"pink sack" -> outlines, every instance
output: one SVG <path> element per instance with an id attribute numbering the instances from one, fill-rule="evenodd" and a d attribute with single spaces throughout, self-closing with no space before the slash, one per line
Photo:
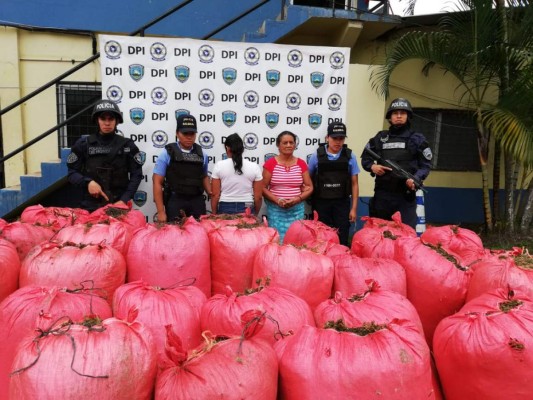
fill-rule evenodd
<path id="1" fill-rule="evenodd" d="M 4 299 L 18 288 L 19 276 L 21 265 L 17 250 L 14 244 L 4 239 L 0 238 L 0 302 Z"/>
<path id="2" fill-rule="evenodd" d="M 258 224 L 258 219 L 247 209 L 246 213 L 236 214 L 209 214 L 200 216 L 200 223 L 208 233 L 212 230 L 227 226 L 233 226 L 240 225 L 244 226 L 248 224 L 253 225 Z"/>
<path id="3" fill-rule="evenodd" d="M 315 210 L 313 213 L 314 217 L 313 220 L 297 220 L 290 225 L 283 239 L 283 244 L 292 244 L 296 246 L 300 246 L 312 241 L 319 240 L 339 244 L 339 238 L 336 229 L 332 228 L 318 220 L 318 214 Z"/>
<path id="4" fill-rule="evenodd" d="M 468 229 L 462 228 L 456 225 L 446 225 L 437 227 L 429 227 L 424 231 L 420 237 L 423 243 L 427 243 L 440 246 L 457 254 L 461 257 L 466 265 L 470 265 L 475 262 L 485 258 L 486 254 L 480 237 L 474 232 Z"/>
<path id="5" fill-rule="evenodd" d="M 197 288 L 193 286 L 174 285 L 173 287 L 164 288 L 149 285 L 141 281 L 137 281 L 120 286 L 115 292 L 113 300 L 113 311 L 115 318 L 126 319 L 131 309 L 138 309 L 138 315 L 136 320 L 150 329 L 155 343 L 157 352 L 163 354 L 166 338 L 165 326 L 170 324 L 174 326 L 174 330 L 181 338 L 185 350 L 191 349 L 199 345 L 201 341 L 200 318 L 201 309 L 206 300 L 205 295 Z"/>
<path id="6" fill-rule="evenodd" d="M 372 280 L 378 281 L 383 289 L 394 291 L 404 296 L 407 295 L 406 273 L 403 267 L 397 262 L 391 259 L 371 258 L 362 258 L 351 254 L 347 254 L 334 257 L 335 275 L 333 289 L 335 291 L 339 291 L 346 295 L 363 292 L 368 288 L 367 281 Z"/>
<path id="7" fill-rule="evenodd" d="M 284 400 L 318 399 L 325 400 L 350 399 L 365 400 L 374 400 L 378 398 L 410 400 L 417 399 L 434 399 L 429 349 L 422 335 L 408 321 L 394 321 L 388 324 L 379 325 L 369 321 L 361 326 L 346 326 L 340 321 L 336 321 L 329 330 L 305 326 L 297 333 L 276 343 L 275 349 L 279 359 L 280 395 Z"/>
<path id="8" fill-rule="evenodd" d="M 234 336 L 239 335 L 242 331 L 241 315 L 248 310 L 257 310 L 266 313 L 265 325 L 256 336 L 274 344 L 276 339 L 290 331 L 295 332 L 304 325 L 314 325 L 313 315 L 308 304 L 290 291 L 285 289 L 260 285 L 256 290 L 247 290 L 243 293 L 234 292 L 228 287 L 225 294 L 217 294 L 207 300 L 202 309 L 201 318 L 201 325 L 202 331 L 209 331 L 216 335 Z"/>
<path id="9" fill-rule="evenodd" d="M 230 286 L 235 292 L 241 292 L 252 286 L 253 260 L 259 248 L 265 244 L 270 243 L 279 242 L 279 235 L 276 229 L 259 224 L 247 225 L 241 226 L 227 226 L 211 230 L 208 235 L 209 239 L 211 259 L 211 290 L 212 294 L 225 293 L 225 287 Z"/>
<path id="10" fill-rule="evenodd" d="M 116 399 L 149 400 L 152 394 L 156 371 L 156 358 L 152 339 L 148 330 L 138 323 L 110 318 L 101 322 L 96 320 L 89 324 L 81 325 L 73 323 L 67 317 L 57 321 L 44 331 L 25 338 L 19 345 L 13 364 L 13 371 L 10 388 L 10 399 L 25 400 L 86 399 Z"/>
<path id="11" fill-rule="evenodd" d="M 19 222 L 18 221 L 6 225 L 0 228 L 0 238 L 3 238 L 9 241 L 15 245 L 20 261 L 22 262 L 31 249 L 37 245 L 52 238 L 55 234 L 54 227 L 49 225 L 44 226 L 42 225 Z"/>
<path id="12" fill-rule="evenodd" d="M 92 281 L 95 287 L 99 288 L 105 292 L 110 303 L 114 292 L 125 281 L 126 269 L 124 258 L 117 250 L 105 245 L 81 245 L 70 243 L 46 242 L 34 248 L 28 255 L 22 264 L 20 274 L 20 287 L 31 285 L 44 286 L 76 287 L 85 281 Z"/>
<path id="13" fill-rule="evenodd" d="M 182 224 L 148 224 L 135 232 L 130 243 L 127 256 L 127 281 L 132 282 L 142 280 L 150 285 L 164 287 L 172 286 L 177 282 L 193 280 L 193 285 L 200 289 L 209 298 L 211 294 L 210 257 L 209 239 L 203 227 L 192 217 L 188 217 Z"/>
<path id="14" fill-rule="evenodd" d="M 265 278 L 270 279 L 270 286 L 284 288 L 291 291 L 310 305 L 312 309 L 321 302 L 330 297 L 332 288 L 334 272 L 333 261 L 328 257 L 304 248 L 298 248 L 291 245 L 280 245 L 275 242 L 262 246 L 257 252 L 254 260 L 253 277 L 254 282 Z"/>
<path id="15" fill-rule="evenodd" d="M 167 357 L 161 364 L 161 368 L 157 377 L 155 399 L 160 400 L 174 400 L 213 399 L 236 400 L 248 399 L 261 400 L 275 400 L 277 395 L 278 364 L 274 350 L 267 342 L 260 339 L 255 339 L 254 335 L 261 327 L 265 317 L 256 321 L 249 319 L 249 315 L 259 315 L 260 313 L 250 312 L 244 314 L 241 319 L 246 326 L 242 336 L 224 337 L 217 337 L 205 336 L 206 342 L 188 355 L 183 351 L 180 340 L 169 327 L 169 332 L 167 350 Z"/>
<path id="16" fill-rule="evenodd" d="M 499 288 L 505 289 L 511 287 L 522 292 L 533 299 L 533 258 L 528 253 L 522 254 L 521 250 L 519 253 L 512 253 L 488 256 L 482 260 L 472 265 L 472 269 L 473 273 L 469 285 L 466 301 L 469 301 L 485 293 L 493 290 Z"/>
<path id="17" fill-rule="evenodd" d="M 351 249 L 354 254 L 360 257 L 371 257 L 392 259 L 394 257 L 395 241 L 400 237 L 416 237 L 416 231 L 411 227 L 402 223 L 400 213 L 396 212 L 392 217 L 392 221 L 371 217 L 362 217 L 361 219 L 366 222 L 362 229 L 358 230 L 353 236 L 352 240 Z"/>
<path id="18" fill-rule="evenodd" d="M 80 222 L 89 222 L 94 223 L 111 220 L 112 221 L 118 221 L 124 223 L 130 230 L 133 233 L 136 229 L 144 227 L 146 224 L 146 218 L 142 212 L 138 210 L 132 209 L 131 201 L 126 205 L 119 205 L 109 204 L 94 211 L 88 216 L 86 220 Z"/>
<path id="19" fill-rule="evenodd" d="M 423 328 L 420 319 L 416 310 L 406 297 L 396 292 L 381 288 L 377 282 L 373 281 L 367 281 L 368 286 L 366 290 L 359 293 L 355 293 L 345 297 L 341 292 L 336 292 L 334 298 L 324 301 L 315 309 L 314 313 L 315 321 L 318 327 L 323 327 L 329 321 L 336 321 L 341 319 L 347 324 L 351 326 L 357 326 L 361 325 L 366 321 L 374 321 L 379 324 L 388 323 L 396 319 L 410 321 L 413 325 L 417 327 L 421 335 L 423 335 Z"/>
<path id="20" fill-rule="evenodd" d="M 444 318 L 453 314 L 462 307 L 465 301 L 470 278 L 471 272 L 462 262 L 461 258 L 457 255 L 440 248 L 430 245 L 424 245 L 419 238 L 405 237 L 399 239 L 396 243 L 395 260 L 405 268 L 407 281 L 407 297 L 416 308 L 421 319 L 428 344 L 431 346 L 434 331 L 438 323 Z"/>
<path id="21" fill-rule="evenodd" d="M 436 363 L 446 400 L 499 400 L 503 399 L 522 400 L 529 400 L 533 398 L 533 381 L 530 376 L 533 366 L 533 354 L 530 350 L 533 346 L 533 303 L 531 298 L 513 290 L 496 289 L 479 296 L 467 303 L 459 312 L 442 320 L 435 331 L 434 342 L 434 351 Z"/>
<path id="22" fill-rule="evenodd" d="M 9 390 L 11 364 L 15 356 L 15 351 L 20 342 L 25 336 L 35 332 L 36 328 L 45 329 L 54 321 L 64 316 L 69 316 L 73 321 L 82 322 L 85 316 L 96 315 L 103 319 L 108 318 L 112 316 L 111 308 L 105 299 L 99 296 L 99 289 L 92 289 L 91 283 L 87 282 L 77 288 L 71 288 L 28 286 L 21 288 L 12 294 L 0 304 L 0 356 L 0 399 L 7 399 Z"/>
<path id="23" fill-rule="evenodd" d="M 47 207 L 43 207 L 42 205 L 34 205 L 26 208 L 22 213 L 20 217 L 20 221 L 25 223 L 57 226 L 59 229 L 68 226 L 73 225 L 90 214 L 88 211 L 78 208 Z"/>

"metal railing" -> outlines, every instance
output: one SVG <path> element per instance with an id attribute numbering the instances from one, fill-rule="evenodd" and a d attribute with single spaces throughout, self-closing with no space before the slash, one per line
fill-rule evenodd
<path id="1" fill-rule="evenodd" d="M 101 56 L 99 51 L 89 58 L 50 81 L 5 108 L 0 110 L 0 116 L 17 107 L 52 86 L 89 64 L 96 60 Z M 95 103 L 89 105 L 80 111 L 28 142 L 4 156 L 0 158 L 0 164 L 3 165 L 6 161 L 64 126 L 69 122 L 86 112 L 94 106 Z M 179 10 L 194 0 L 186 0 L 178 5 L 170 9 L 161 15 L 127 35 L 134 36 L 139 35 L 144 36 L 146 30 L 160 21 Z M 263 0 L 226 23 L 220 27 L 201 38 L 203 40 L 207 40 L 219 32 L 246 16 L 271 0 Z M 282 7 L 284 7 L 285 1 L 282 1 Z"/>

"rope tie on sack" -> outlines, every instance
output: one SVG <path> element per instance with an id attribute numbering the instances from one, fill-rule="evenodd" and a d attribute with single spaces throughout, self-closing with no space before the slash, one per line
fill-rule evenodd
<path id="1" fill-rule="evenodd" d="M 75 340 L 69 332 L 71 327 L 74 323 L 69 317 L 63 316 L 58 319 L 46 329 L 37 328 L 38 335 L 32 340 L 35 345 L 37 357 L 28 365 L 11 372 L 10 377 L 21 373 L 36 365 L 40 358 L 41 354 L 40 341 L 41 339 L 50 335 L 59 336 L 66 335 L 71 342 L 73 353 L 70 365 L 71 370 L 80 376 L 92 378 L 109 378 L 109 375 L 94 375 L 84 374 L 76 370 L 74 366 L 77 348 Z M 101 325 L 101 321 L 98 319 L 92 319 L 89 321 L 84 321 L 83 326 L 86 326 L 89 331 L 101 332 L 105 331 L 105 327 Z"/>

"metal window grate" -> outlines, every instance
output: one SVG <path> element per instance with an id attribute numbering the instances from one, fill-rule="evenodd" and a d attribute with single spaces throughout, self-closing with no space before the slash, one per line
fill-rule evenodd
<path id="1" fill-rule="evenodd" d="M 88 105 L 101 98 L 101 83 L 62 82 L 56 85 L 57 97 L 58 122 L 61 122 L 80 111 Z M 90 134 L 95 129 L 94 124 L 91 119 L 91 109 L 84 113 L 58 130 L 58 141 L 59 151 L 63 148 L 69 148 L 83 135 Z"/>
<path id="2" fill-rule="evenodd" d="M 413 127 L 415 130 L 423 133 L 429 142 L 434 154 L 433 163 L 432 167 L 436 170 L 449 171 L 481 171 L 480 162 L 478 157 L 477 138 L 477 129 L 471 112 L 459 110 L 441 109 L 415 109 L 413 111 Z"/>

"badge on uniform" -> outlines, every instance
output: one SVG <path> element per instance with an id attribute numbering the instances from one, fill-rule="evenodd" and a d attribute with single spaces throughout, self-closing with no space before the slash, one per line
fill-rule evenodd
<path id="1" fill-rule="evenodd" d="M 425 150 L 424 148 L 423 155 L 428 161 L 432 159 L 432 152 L 430 148 L 428 146 Z"/>
<path id="2" fill-rule="evenodd" d="M 68 164 L 72 164 L 76 162 L 78 160 L 78 156 L 73 152 L 72 152 L 68 155 L 67 162 Z"/>
<path id="3" fill-rule="evenodd" d="M 140 165 L 142 165 L 145 163 L 146 159 L 146 153 L 142 151 L 141 151 L 136 154 L 135 154 L 133 158 L 134 158 L 135 162 L 136 162 Z"/>

